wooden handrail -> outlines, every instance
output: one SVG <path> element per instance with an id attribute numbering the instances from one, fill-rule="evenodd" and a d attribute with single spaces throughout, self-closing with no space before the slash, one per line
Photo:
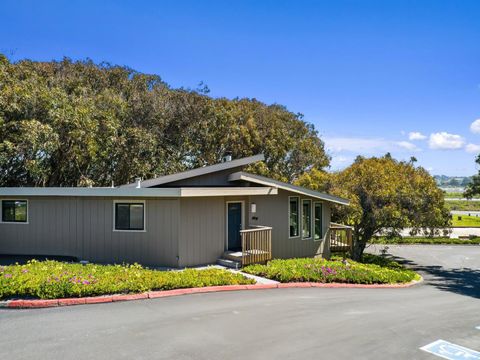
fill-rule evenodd
<path id="1" fill-rule="evenodd" d="M 272 227 L 262 226 L 257 226 L 253 229 L 240 230 L 240 232 L 242 243 L 242 266 L 257 263 L 263 263 L 271 259 L 271 237 Z"/>
<path id="2" fill-rule="evenodd" d="M 329 232 L 330 230 L 330 252 L 352 252 L 353 246 L 352 236 L 352 232 L 353 228 L 351 227 L 343 227 L 337 226 L 340 224 L 336 224 L 330 227 Z"/>
<path id="3" fill-rule="evenodd" d="M 272 230 L 272 227 L 262 226 L 251 226 L 250 225 L 251 229 L 246 229 L 240 230 L 240 233 L 253 232 L 253 231 L 264 230 Z"/>

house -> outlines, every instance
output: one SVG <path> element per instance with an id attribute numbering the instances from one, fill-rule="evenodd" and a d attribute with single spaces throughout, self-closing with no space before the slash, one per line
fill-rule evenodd
<path id="1" fill-rule="evenodd" d="M 215 263 L 219 259 L 247 264 L 277 258 L 329 256 L 332 231 L 342 230 L 337 223 L 331 230 L 330 211 L 332 204 L 349 205 L 347 200 L 242 171 L 247 165 L 264 159 L 263 154 L 235 160 L 228 159 L 221 163 L 175 174 L 111 188 L 52 187 L 48 188 L 0 188 L 1 211 L 0 234 L 0 254 L 69 256 L 93 262 L 108 263 L 137 262 L 145 265 L 181 267 Z"/>

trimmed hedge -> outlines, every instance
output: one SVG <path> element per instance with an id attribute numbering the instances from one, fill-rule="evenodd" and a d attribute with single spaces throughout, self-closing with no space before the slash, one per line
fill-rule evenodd
<path id="1" fill-rule="evenodd" d="M 201 270 L 189 269 L 181 271 L 159 271 L 147 269 L 137 264 L 131 265 L 105 265 L 69 263 L 54 261 L 39 261 L 33 260 L 24 265 L 0 266 L 0 299 L 12 298 L 17 297 L 22 298 L 29 297 L 45 299 L 92 296 L 126 293 L 139 293 L 154 290 L 167 290 L 183 288 L 243 284 L 255 284 L 254 280 L 245 277 L 222 269 L 210 268 Z"/>
<path id="2" fill-rule="evenodd" d="M 420 279 L 419 275 L 413 271 L 407 269 L 395 262 L 386 258 L 378 256 L 366 254 L 364 257 L 364 263 L 355 262 L 349 259 L 347 260 L 335 257 L 331 260 L 307 258 L 303 258 L 282 260 L 279 259 L 270 261 L 267 265 L 251 265 L 244 268 L 243 271 L 250 274 L 266 277 L 270 279 L 282 282 L 311 282 L 332 283 L 381 284 L 406 283 L 411 281 Z"/>

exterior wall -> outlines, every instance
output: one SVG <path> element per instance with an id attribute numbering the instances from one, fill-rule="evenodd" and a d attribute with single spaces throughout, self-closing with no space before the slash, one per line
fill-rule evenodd
<path id="1" fill-rule="evenodd" d="M 181 267 L 215 263 L 226 249 L 226 201 L 244 201 L 245 221 L 244 227 L 251 225 L 263 225 L 272 227 L 272 254 L 274 258 L 329 256 L 326 238 L 330 222 L 330 208 L 328 202 L 323 202 L 323 231 L 325 235 L 323 241 L 305 240 L 298 238 L 288 238 L 288 196 L 299 196 L 301 217 L 301 199 L 311 199 L 280 189 L 278 195 L 273 195 L 242 197 L 214 197 L 171 199 L 145 199 L 146 232 L 121 232 L 113 231 L 113 204 L 114 198 L 54 197 L 28 197 L 28 224 L 0 224 L 0 254 L 71 256 L 94 262 L 107 263 L 136 262 L 146 265 Z M 257 210 L 255 214 L 250 213 L 252 201 L 256 204 Z"/>
<path id="2" fill-rule="evenodd" d="M 247 209 L 248 201 L 248 197 L 211 197 L 207 198 L 182 198 L 180 201 L 180 213 L 179 258 L 179 266 L 191 266 L 215 263 L 218 258 L 222 256 L 226 248 L 226 205 L 227 201 L 244 201 L 245 219 L 247 223 L 248 215 Z"/>
<path id="3" fill-rule="evenodd" d="M 318 256 L 328 257 L 329 253 L 327 237 L 330 224 L 330 207 L 329 203 L 280 189 L 277 196 L 260 196 L 250 197 L 249 203 L 256 203 L 256 214 L 249 213 L 250 225 L 263 225 L 272 227 L 272 258 L 281 258 L 310 257 Z M 312 209 L 314 202 L 322 202 L 323 206 L 323 232 L 324 236 L 322 240 L 313 241 L 313 235 L 311 239 L 302 239 L 301 236 L 294 238 L 289 238 L 289 220 L 288 218 L 289 196 L 295 196 L 299 198 L 300 211 L 299 213 L 301 225 L 302 209 L 301 203 L 303 199 L 312 200 Z M 258 217 L 257 221 L 251 218 Z M 251 211 L 251 205 L 247 209 Z M 313 222 L 313 213 L 312 215 L 312 224 Z"/>
<path id="4" fill-rule="evenodd" d="M 179 215 L 179 200 L 163 199 L 146 199 L 145 205 L 146 232 L 133 232 L 113 231 L 113 198 L 88 198 L 72 197 L 28 198 L 28 224 L 10 224 L 0 223 L 0 253 L 6 254 L 71 256 L 90 261 L 105 263 L 137 262 L 147 265 L 154 265 L 177 266 Z"/>

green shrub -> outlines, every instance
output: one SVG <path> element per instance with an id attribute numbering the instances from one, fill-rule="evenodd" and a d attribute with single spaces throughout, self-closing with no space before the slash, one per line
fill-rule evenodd
<path id="1" fill-rule="evenodd" d="M 330 283 L 334 282 L 341 283 L 374 284 L 404 283 L 420 279 L 420 276 L 414 272 L 405 268 L 392 260 L 377 256 L 365 254 L 364 259 L 364 263 L 355 262 L 349 259 L 347 260 L 335 257 L 330 260 L 305 258 L 281 260 L 279 259 L 270 261 L 267 265 L 251 265 L 243 269 L 244 272 L 264 277 L 281 282 L 313 282 Z"/>
<path id="2" fill-rule="evenodd" d="M 441 237 L 407 237 L 391 238 L 380 237 L 371 239 L 369 243 L 374 244 L 386 244 L 384 245 L 393 244 L 455 244 L 459 244 L 463 245 L 468 244 L 480 244 L 480 237 L 471 237 L 467 239 L 460 239 Z"/>
<path id="3" fill-rule="evenodd" d="M 241 275 L 221 269 L 209 268 L 202 270 L 188 269 L 181 271 L 159 271 L 147 269 L 137 264 L 131 265 L 103 265 L 89 264 L 85 265 L 53 261 L 45 261 L 41 262 L 33 260 L 24 265 L 0 266 L 0 299 L 16 297 L 29 297 L 47 299 L 69 297 L 77 297 L 124 293 L 136 293 L 154 290 L 164 290 L 184 288 L 238 284 L 252 284 L 256 282 Z"/>

